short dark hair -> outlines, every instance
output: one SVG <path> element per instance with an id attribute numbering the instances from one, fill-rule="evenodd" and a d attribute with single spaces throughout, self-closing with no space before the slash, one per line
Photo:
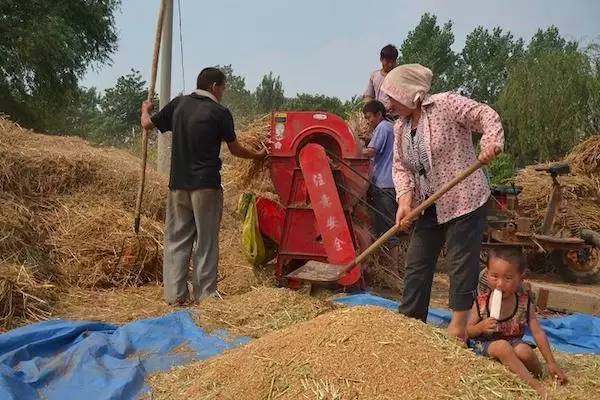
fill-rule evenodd
<path id="1" fill-rule="evenodd" d="M 362 112 L 365 113 L 369 112 L 375 114 L 379 112 L 381 113 L 382 117 L 386 118 L 386 109 L 383 103 L 377 100 L 372 100 L 363 105 Z"/>
<path id="2" fill-rule="evenodd" d="M 197 89 L 205 90 L 209 90 L 213 84 L 220 85 L 224 85 L 226 78 L 225 74 L 217 68 L 212 67 L 208 67 L 203 69 L 199 74 L 197 78 Z"/>
<path id="3" fill-rule="evenodd" d="M 522 249 L 519 247 L 500 247 L 496 248 L 489 249 L 488 261 L 488 265 L 490 260 L 494 258 L 498 258 L 513 264 L 517 265 L 519 273 L 524 273 L 526 269 L 526 261 Z"/>
<path id="4" fill-rule="evenodd" d="M 394 45 L 390 44 L 387 45 L 381 49 L 380 56 L 381 59 L 391 60 L 395 61 L 397 60 L 399 55 L 398 50 Z"/>

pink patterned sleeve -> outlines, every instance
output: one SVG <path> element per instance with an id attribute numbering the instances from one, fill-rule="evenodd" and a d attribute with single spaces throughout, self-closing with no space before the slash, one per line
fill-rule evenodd
<path id="1" fill-rule="evenodd" d="M 453 119 L 468 128 L 469 132 L 474 131 L 483 133 L 480 143 L 481 149 L 486 149 L 492 146 L 496 146 L 503 150 L 504 146 L 504 133 L 500 118 L 497 112 L 489 106 L 457 94 L 449 92 L 447 95 L 445 107 L 446 111 L 452 113 Z"/>
<path id="2" fill-rule="evenodd" d="M 396 192 L 396 197 L 398 199 L 405 194 L 413 191 L 415 186 L 413 174 L 406 165 L 403 159 L 402 148 L 402 123 L 399 119 L 394 126 L 394 137 L 395 137 L 393 149 L 394 149 L 393 158 L 392 175 Z"/>

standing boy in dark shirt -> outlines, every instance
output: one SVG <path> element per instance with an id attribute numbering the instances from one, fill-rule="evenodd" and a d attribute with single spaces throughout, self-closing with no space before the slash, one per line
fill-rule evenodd
<path id="1" fill-rule="evenodd" d="M 198 75 L 196 91 L 189 95 L 175 98 L 156 114 L 152 115 L 153 104 L 147 100 L 142 106 L 141 123 L 146 130 L 156 128 L 161 132 L 173 131 L 169 188 L 167 200 L 163 273 L 165 300 L 170 304 L 183 305 L 188 301 L 187 272 L 191 257 L 193 268 L 193 296 L 195 300 L 214 295 L 217 289 L 217 271 L 219 255 L 219 232 L 223 203 L 220 171 L 221 167 L 220 150 L 222 141 L 226 142 L 231 153 L 236 157 L 258 159 L 266 157 L 266 150 L 255 151 L 244 148 L 236 139 L 233 118 L 229 110 L 220 104 L 226 85 L 224 73 L 217 68 L 206 68 Z"/>

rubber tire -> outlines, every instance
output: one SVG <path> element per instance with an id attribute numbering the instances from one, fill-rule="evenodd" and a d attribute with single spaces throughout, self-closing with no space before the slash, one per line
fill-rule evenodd
<path id="1" fill-rule="evenodd" d="M 564 251 L 558 251 L 558 250 L 551 253 L 551 262 L 564 280 L 571 283 L 575 283 L 592 284 L 600 282 L 600 266 L 597 267 L 596 270 L 588 273 L 584 273 L 572 270 L 565 262 L 563 258 Z M 581 237 L 589 244 L 594 246 L 597 250 L 600 249 L 600 233 L 589 230 L 583 230 L 581 233 Z M 600 265 L 600 258 L 598 262 Z"/>

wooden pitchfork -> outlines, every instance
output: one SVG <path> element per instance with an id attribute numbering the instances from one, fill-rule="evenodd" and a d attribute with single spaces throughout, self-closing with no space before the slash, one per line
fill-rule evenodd
<path id="1" fill-rule="evenodd" d="M 154 100 L 156 79 L 158 66 L 158 59 L 160 51 L 160 46 L 162 37 L 163 23 L 166 5 L 166 0 L 161 0 L 160 5 L 156 29 L 153 57 L 150 81 L 147 100 L 152 101 Z M 141 208 L 145 184 L 146 173 L 148 138 L 148 132 L 144 127 L 142 135 L 142 153 L 140 175 L 135 211 L 134 226 L 134 231 L 136 235 L 138 235 L 140 226 Z"/>

